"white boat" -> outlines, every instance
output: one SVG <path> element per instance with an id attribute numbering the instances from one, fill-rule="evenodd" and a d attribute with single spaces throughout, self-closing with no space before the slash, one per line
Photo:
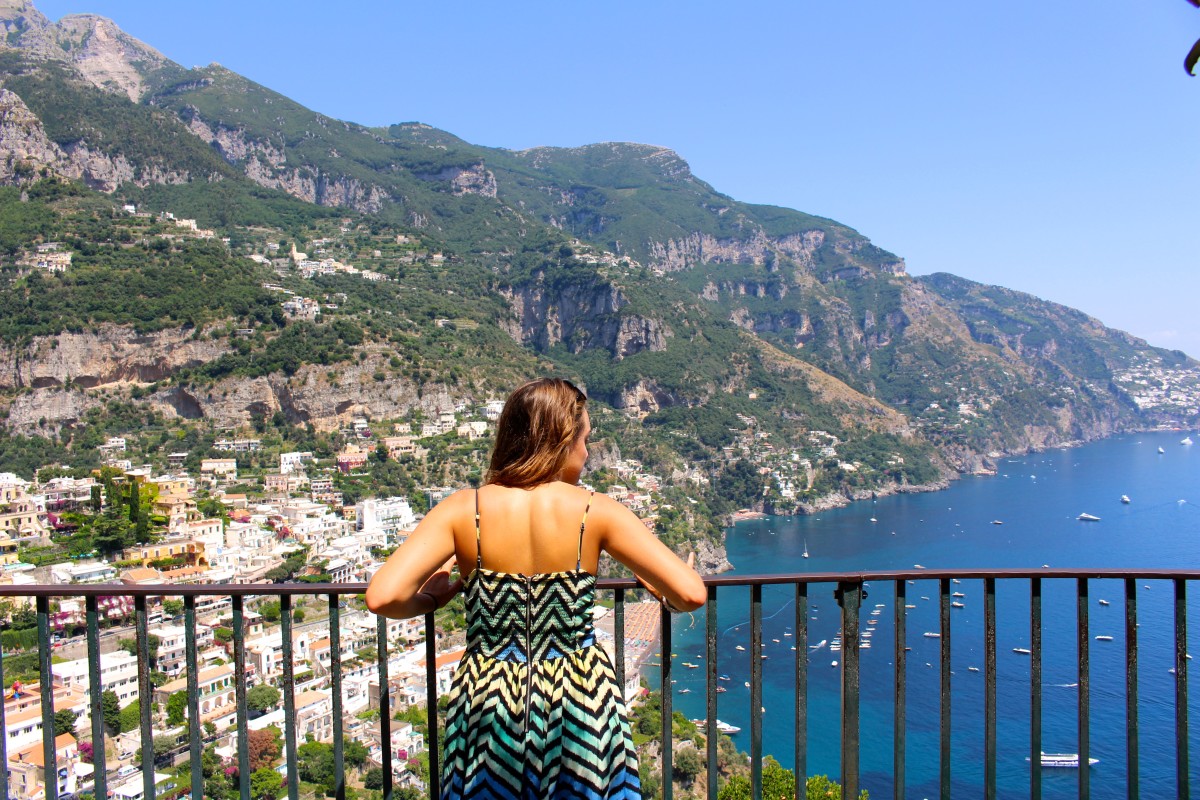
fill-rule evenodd
<path id="1" fill-rule="evenodd" d="M 681 694 L 690 693 L 692 690 L 689 688 L 684 688 L 679 690 L 680 695 Z"/>
<path id="2" fill-rule="evenodd" d="M 926 632 L 922 635 L 927 638 L 940 638 L 941 634 L 937 632 Z"/>
<path id="3" fill-rule="evenodd" d="M 1077 520 L 1082 521 L 1100 521 L 1099 517 L 1085 512 L 1080 514 L 1077 518 Z"/>
<path id="4" fill-rule="evenodd" d="M 718 676 L 718 680 L 725 681 L 730 681 L 731 679 L 729 675 L 724 675 L 724 674 Z"/>
<path id="5" fill-rule="evenodd" d="M 831 666 L 833 667 L 837 667 L 839 662 L 835 660 L 831 662 Z"/>
<path id="6" fill-rule="evenodd" d="M 962 592 L 953 592 L 952 595 L 953 597 L 960 598 L 965 597 L 965 594 Z"/>
<path id="7" fill-rule="evenodd" d="M 729 724 L 717 719 L 716 722 L 716 728 L 721 733 L 733 735 L 741 731 L 740 727 Z M 707 727 L 707 718 L 690 720 L 696 725 L 701 728 Z"/>
<path id="8" fill-rule="evenodd" d="M 914 564 L 913 567 L 915 569 L 926 569 L 926 567 L 920 564 Z"/>
<path id="9" fill-rule="evenodd" d="M 827 644 L 827 640 L 823 639 L 816 644 L 809 647 L 813 650 L 819 649 L 823 647 Z"/>
<path id="10" fill-rule="evenodd" d="M 868 520 L 873 523 L 874 523 L 878 521 L 875 517 L 872 517 Z"/>
<path id="11" fill-rule="evenodd" d="M 698 669 L 699 665 L 689 662 L 683 662 L 683 667 L 690 669 Z"/>
<path id="12" fill-rule="evenodd" d="M 1112 641 L 1114 638 L 1110 635 L 1097 635 L 1094 640 L 1101 641 Z"/>
<path id="13" fill-rule="evenodd" d="M 1003 523 L 1004 522 L 998 519 L 992 520 L 991 524 L 996 525 L 1002 525 Z"/>
<path id="14" fill-rule="evenodd" d="M 1107 606 L 1111 604 L 1105 599 L 1100 599 L 1099 598 L 1098 603 L 1103 606 Z"/>
<path id="15" fill-rule="evenodd" d="M 962 608 L 966 606 L 962 603 L 956 601 L 951 603 L 952 608 Z"/>
<path id="16" fill-rule="evenodd" d="M 1157 452 L 1160 454 L 1164 454 L 1165 452 L 1164 447 L 1163 449 L 1161 446 L 1157 448 Z"/>
<path id="17" fill-rule="evenodd" d="M 1079 755 L 1074 753 L 1048 753 L 1042 752 L 1040 755 L 1040 762 L 1042 767 L 1079 768 Z M 1099 762 L 1099 759 L 1093 758 L 1089 758 L 1089 765 L 1094 765 Z M 1030 757 L 1026 757 L 1027 762 Z"/>
<path id="18" fill-rule="evenodd" d="M 809 558 L 809 554 L 807 550 L 807 545 L 805 539 L 803 552 L 802 554 L 803 558 Z"/>
<path id="19" fill-rule="evenodd" d="M 908 609 L 915 609 L 917 606 L 914 604 L 905 604 L 905 608 Z"/>
<path id="20" fill-rule="evenodd" d="M 980 671 L 978 667 L 972 666 L 968 666 L 968 671 L 973 672 L 978 672 Z"/>
<path id="21" fill-rule="evenodd" d="M 1186 437 L 1180 441 L 1180 444 L 1186 446 L 1194 444 L 1190 436 Z"/>
<path id="22" fill-rule="evenodd" d="M 1019 654 L 1030 655 L 1032 651 L 1026 648 L 1016 647 L 1017 648 L 1012 648 L 1012 652 Z"/>
<path id="23" fill-rule="evenodd" d="M 746 647 L 739 645 L 737 645 L 735 649 L 739 651 L 745 651 Z"/>
<path id="24" fill-rule="evenodd" d="M 1122 495 L 1120 499 L 1121 503 L 1124 504 L 1130 504 L 1131 500 L 1128 495 Z"/>

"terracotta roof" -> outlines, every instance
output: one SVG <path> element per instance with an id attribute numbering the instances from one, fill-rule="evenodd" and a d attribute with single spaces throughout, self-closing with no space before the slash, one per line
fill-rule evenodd
<path id="1" fill-rule="evenodd" d="M 9 760 L 18 762 L 31 764 L 41 767 L 45 766 L 43 746 L 40 742 L 9 755 Z M 55 738 L 56 753 L 75 744 L 76 740 L 70 733 L 64 733 Z"/>
<path id="2" fill-rule="evenodd" d="M 138 582 L 147 581 L 152 581 L 156 582 L 161 579 L 161 573 L 157 569 L 146 567 L 139 567 L 127 570 L 122 573 L 122 580 Z"/>
<path id="3" fill-rule="evenodd" d="M 438 654 L 435 660 L 435 671 L 449 665 L 461 661 L 466 648 L 464 647 Z M 426 664 L 426 660 L 422 659 L 418 663 L 423 666 Z"/>

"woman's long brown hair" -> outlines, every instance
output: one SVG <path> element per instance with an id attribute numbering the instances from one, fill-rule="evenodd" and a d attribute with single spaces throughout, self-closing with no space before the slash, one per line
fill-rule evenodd
<path id="1" fill-rule="evenodd" d="M 528 488 L 557 479 L 562 472 L 567 456 L 581 433 L 587 399 L 583 392 L 568 380 L 556 378 L 542 378 L 519 386 L 507 399 L 498 422 L 497 434 L 485 483 L 520 488 Z"/>

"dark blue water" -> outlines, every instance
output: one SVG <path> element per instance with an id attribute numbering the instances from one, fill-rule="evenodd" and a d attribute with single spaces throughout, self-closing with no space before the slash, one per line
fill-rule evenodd
<path id="1" fill-rule="evenodd" d="M 1200 445 L 1181 446 L 1182 432 L 1123 436 L 1074 449 L 1056 450 L 1001 462 L 998 476 L 964 478 L 943 492 L 885 498 L 809 517 L 778 517 L 741 523 L 727 533 L 728 557 L 742 574 L 931 568 L 1200 568 Z M 1174 604 L 1169 581 L 1138 582 L 1140 779 L 1143 796 L 1175 796 L 1175 735 L 1173 658 Z M 1089 602 L 1091 757 L 1102 759 L 1090 772 L 1093 798 L 1126 797 L 1123 583 L 1119 581 L 1091 581 Z M 921 634 L 939 629 L 937 580 L 908 584 L 907 664 L 906 797 L 937 797 L 939 782 L 939 640 Z M 1012 647 L 1029 647 L 1029 581 L 997 582 L 998 782 L 1001 796 L 1028 796 L 1030 724 L 1029 656 L 1012 653 Z M 952 610 L 952 778 L 955 797 L 982 796 L 984 756 L 983 582 L 965 580 L 952 586 L 966 607 Z M 871 649 L 861 650 L 862 784 L 876 798 L 892 796 L 894 587 L 890 582 L 871 587 L 862 612 L 864 630 L 875 604 L 883 604 Z M 1043 581 L 1043 751 L 1077 753 L 1078 680 L 1075 581 Z M 764 750 L 789 768 L 793 765 L 795 664 L 794 611 L 791 587 L 764 589 Z M 749 751 L 749 590 L 735 587 L 719 594 L 718 671 L 732 676 L 719 698 L 718 718 L 744 728 L 734 739 L 741 749 Z M 839 775 L 840 669 L 830 663 L 842 656 L 826 647 L 810 652 L 808 668 L 808 773 Z M 675 707 L 691 719 L 705 716 L 704 670 L 680 667 L 704 653 L 704 612 L 675 618 Z M 841 618 L 829 584 L 810 587 L 809 645 L 834 638 Z M 1200 697 L 1194 677 L 1199 661 L 1189 672 L 1191 783 L 1200 787 Z M 1077 797 L 1078 769 L 1043 770 L 1045 798 Z M 1191 630 L 1200 618 L 1200 591 L 1194 586 L 1187 603 Z M 1076 520 L 1082 511 L 1101 517 L 1099 523 Z M 1112 635 L 1112 642 L 1096 641 L 1095 635 Z M 811 558 L 800 558 L 806 543 Z"/>

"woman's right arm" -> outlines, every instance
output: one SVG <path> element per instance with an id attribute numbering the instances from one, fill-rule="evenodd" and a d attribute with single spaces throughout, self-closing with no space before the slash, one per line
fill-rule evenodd
<path id="1" fill-rule="evenodd" d="M 640 580 L 651 587 L 676 610 L 691 611 L 703 605 L 707 597 L 706 589 L 700 576 L 692 567 L 677 556 L 656 537 L 635 514 L 612 498 L 598 494 L 595 498 L 591 517 L 588 522 L 589 529 L 596 522 L 600 522 L 601 548 L 633 571 Z"/>
<path id="2" fill-rule="evenodd" d="M 458 492 L 433 508 L 402 545 L 392 554 L 369 583 L 365 598 L 369 610 L 383 616 L 402 619 L 428 613 L 445 605 L 461 588 L 461 580 L 450 581 L 450 572 L 454 555 L 454 525 L 467 512 L 472 499 L 468 492 Z"/>

